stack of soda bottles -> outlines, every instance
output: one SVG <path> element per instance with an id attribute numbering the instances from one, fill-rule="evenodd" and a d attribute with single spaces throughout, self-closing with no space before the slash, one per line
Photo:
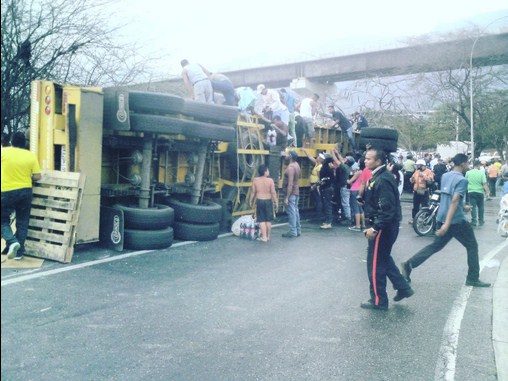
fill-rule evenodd
<path id="1" fill-rule="evenodd" d="M 253 221 L 249 223 L 242 223 L 240 226 L 240 238 L 251 240 L 255 240 L 260 237 L 260 235 L 259 224 Z"/>

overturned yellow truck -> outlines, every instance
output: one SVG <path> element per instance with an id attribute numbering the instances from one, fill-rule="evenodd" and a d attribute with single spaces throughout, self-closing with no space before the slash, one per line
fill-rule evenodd
<path id="1" fill-rule="evenodd" d="M 79 221 L 76 234 L 76 243 L 99 241 L 117 250 L 130 249 L 152 249 L 169 247 L 174 239 L 202 241 L 215 239 L 221 231 L 228 231 L 235 217 L 252 212 L 248 204 L 251 182 L 259 164 L 269 165 L 271 175 L 280 189 L 285 165 L 281 150 L 264 144 L 266 140 L 265 127 L 254 118 L 250 121 L 241 120 L 236 107 L 200 103 L 169 94 L 135 91 L 124 88 L 89 88 L 60 84 L 50 81 L 37 80 L 31 84 L 30 149 L 37 155 L 42 169 L 66 172 L 80 172 L 86 176 Z M 349 150 L 348 139 L 339 130 L 325 126 L 316 126 L 316 138 L 314 148 L 307 151 L 314 156 L 319 151 L 330 151 L 338 142 L 345 152 Z M 300 205 L 302 209 L 311 207 L 309 178 L 313 165 L 301 148 L 296 148 L 302 170 Z"/>

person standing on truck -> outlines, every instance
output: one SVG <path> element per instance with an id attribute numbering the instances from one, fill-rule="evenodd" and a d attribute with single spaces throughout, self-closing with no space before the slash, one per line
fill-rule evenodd
<path id="1" fill-rule="evenodd" d="M 289 112 L 287 107 L 282 103 L 279 92 L 273 89 L 268 89 L 262 84 L 257 85 L 257 91 L 260 96 L 260 101 L 262 110 L 266 117 L 268 115 L 268 119 L 272 119 L 276 116 L 279 116 L 283 122 L 287 125 L 289 122 Z"/>
<path id="2" fill-rule="evenodd" d="M 32 181 L 37 181 L 41 179 L 41 171 L 37 159 L 33 153 L 26 149 L 26 139 L 24 133 L 17 131 L 12 137 L 12 147 L 4 147 L 1 151 L 1 234 L 5 241 L 8 248 L 7 255 L 8 259 L 22 260 L 24 253 L 24 244 L 27 236 L 28 230 L 32 198 Z M 12 232 L 10 217 L 14 211 L 16 214 L 16 234 Z"/>
<path id="3" fill-rule="evenodd" d="M 297 107 L 299 110 L 299 114 L 303 119 L 307 125 L 306 138 L 306 142 L 308 142 L 310 148 L 314 147 L 315 136 L 314 119 L 317 114 L 318 106 L 317 102 L 320 98 L 318 94 L 314 93 L 311 98 L 304 98 L 301 102 Z"/>
<path id="4" fill-rule="evenodd" d="M 288 109 L 289 115 L 289 120 L 288 124 L 289 134 L 292 137 L 288 139 L 291 140 L 289 145 L 297 148 L 297 139 L 295 127 L 295 99 L 285 88 L 281 88 L 280 90 L 282 101 Z"/>
<path id="5" fill-rule="evenodd" d="M 212 84 L 204 68 L 198 64 L 192 64 L 186 59 L 182 59 L 181 64 L 183 70 L 181 74 L 186 88 L 189 93 L 193 95 L 193 99 L 200 102 L 213 103 L 213 91 Z"/>
<path id="6" fill-rule="evenodd" d="M 209 70 L 204 69 L 206 74 L 208 75 L 211 81 L 213 91 L 221 92 L 224 97 L 224 105 L 232 106 L 236 106 L 235 90 L 232 81 L 225 75 L 221 73 L 211 73 L 207 71 Z"/>
<path id="7" fill-rule="evenodd" d="M 354 116 L 354 121 L 356 124 L 356 129 L 357 131 L 361 131 L 363 129 L 368 127 L 369 126 L 368 121 L 365 117 L 358 112 L 355 112 L 353 118 Z"/>
<path id="8" fill-rule="evenodd" d="M 289 238 L 295 238 L 301 236 L 301 228 L 299 211 L 298 207 L 299 195 L 299 185 L 298 183 L 301 172 L 300 166 L 297 162 L 298 155 L 296 151 L 291 150 L 285 153 L 287 154 L 285 158 L 288 164 L 284 173 L 283 185 L 282 189 L 285 194 L 284 202 L 288 216 L 289 231 L 282 234 L 282 237 Z"/>
<path id="9" fill-rule="evenodd" d="M 331 115 L 331 117 L 335 123 L 331 126 L 335 128 L 340 127 L 341 131 L 346 134 L 347 134 L 349 142 L 351 146 L 355 153 L 357 152 L 357 147 L 353 135 L 353 127 L 351 122 L 344 114 L 339 111 L 336 111 L 333 105 L 329 105 L 328 110 Z"/>

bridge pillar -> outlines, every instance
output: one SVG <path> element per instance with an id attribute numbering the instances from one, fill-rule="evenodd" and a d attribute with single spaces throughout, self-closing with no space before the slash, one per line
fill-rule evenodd
<path id="1" fill-rule="evenodd" d="M 322 83 L 314 82 L 304 77 L 298 77 L 300 78 L 293 79 L 290 84 L 290 89 L 294 91 L 300 95 L 305 97 L 309 97 L 313 94 L 316 93 L 323 99 L 332 94 L 335 94 L 337 91 L 334 83 Z"/>

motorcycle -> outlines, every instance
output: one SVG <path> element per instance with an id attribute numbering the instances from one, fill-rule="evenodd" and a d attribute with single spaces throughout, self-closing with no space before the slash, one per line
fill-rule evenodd
<path id="1" fill-rule="evenodd" d="M 501 198 L 500 205 L 500 209 L 498 213 L 498 217 L 497 222 L 498 223 L 497 232 L 503 237 L 508 237 L 508 193 Z"/>
<path id="2" fill-rule="evenodd" d="M 430 197 L 429 201 L 429 205 L 425 207 L 418 211 L 413 220 L 413 228 L 419 236 L 424 236 L 428 235 L 436 230 L 436 218 L 437 214 L 440 204 L 440 190 L 435 190 Z"/>

